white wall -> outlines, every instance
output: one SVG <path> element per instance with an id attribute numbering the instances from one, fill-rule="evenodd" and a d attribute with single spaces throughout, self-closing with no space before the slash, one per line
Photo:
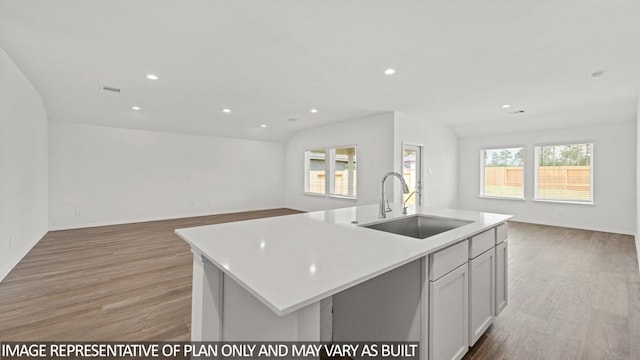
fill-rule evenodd
<path id="1" fill-rule="evenodd" d="M 308 211 L 336 208 L 377 203 L 380 195 L 380 181 L 383 175 L 393 169 L 393 144 L 394 116 L 392 112 L 328 125 L 298 132 L 289 139 L 286 145 L 286 198 L 285 203 L 287 207 Z M 312 149 L 337 146 L 357 145 L 357 200 L 350 200 L 324 197 L 304 194 L 304 151 Z"/>
<path id="2" fill-rule="evenodd" d="M 456 208 L 458 203 L 458 153 L 458 139 L 449 128 L 441 124 L 400 113 L 395 113 L 394 168 L 397 172 L 402 171 L 402 142 L 423 145 L 423 206 Z M 401 192 L 398 184 L 396 192 Z"/>
<path id="3" fill-rule="evenodd" d="M 640 95 L 638 98 L 637 119 L 636 124 L 636 180 L 637 184 L 636 191 L 636 227 L 635 240 L 637 256 L 638 257 L 639 269 L 640 271 Z"/>
<path id="4" fill-rule="evenodd" d="M 49 132 L 50 190 L 50 229 L 59 229 L 201 215 L 279 207 L 283 207 L 284 191 L 284 144 L 279 143 L 232 139 L 64 123 L 51 123 Z"/>
<path id="5" fill-rule="evenodd" d="M 47 216 L 48 204 L 47 129 L 47 113 L 41 97 L 1 47 L 0 49 L 0 280 L 4 278 L 9 272 L 44 235 L 48 228 Z"/>
<path id="6" fill-rule="evenodd" d="M 400 113 L 388 112 L 374 116 L 342 122 L 300 132 L 294 135 L 287 143 L 287 175 L 286 206 L 307 211 L 378 203 L 380 198 L 380 181 L 388 171 L 401 171 L 402 161 L 401 154 L 402 140 L 425 145 L 424 176 L 426 184 L 425 205 L 430 206 L 455 207 L 457 203 L 457 138 L 446 126 Z M 304 194 L 304 151 L 309 149 L 357 144 L 357 201 L 332 198 Z M 386 194 L 391 202 L 400 194 L 399 182 L 394 178 L 388 178 Z M 432 170 L 430 175 L 425 172 L 428 168 Z"/>
<path id="7" fill-rule="evenodd" d="M 631 122 L 601 126 L 574 128 L 541 132 L 531 132 L 463 138 L 459 139 L 459 206 L 465 209 L 514 214 L 516 220 L 527 222 L 630 234 L 635 234 L 636 228 L 636 124 Z M 593 172 L 594 176 L 593 192 L 595 205 L 583 205 L 540 202 L 533 202 L 534 190 L 534 146 L 541 144 L 583 142 L 594 142 Z M 525 201 L 488 199 L 479 197 L 480 183 L 480 149 L 493 146 L 502 147 L 525 146 L 525 177 Z"/>

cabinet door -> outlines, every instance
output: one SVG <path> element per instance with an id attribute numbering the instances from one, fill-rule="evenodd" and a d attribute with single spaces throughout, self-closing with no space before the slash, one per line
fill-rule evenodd
<path id="1" fill-rule="evenodd" d="M 496 288 L 495 311 L 495 316 L 499 315 L 508 303 L 508 240 L 506 240 L 496 246 Z"/>
<path id="2" fill-rule="evenodd" d="M 468 347 L 468 264 L 466 263 L 435 281 L 430 281 L 429 308 L 429 360 L 459 360 L 466 354 Z"/>
<path id="3" fill-rule="evenodd" d="M 492 248 L 473 259 L 469 260 L 469 281 L 470 287 L 469 297 L 470 301 L 469 310 L 469 336 L 470 346 L 473 346 L 486 330 L 493 322 L 495 311 L 495 259 L 496 251 Z"/>

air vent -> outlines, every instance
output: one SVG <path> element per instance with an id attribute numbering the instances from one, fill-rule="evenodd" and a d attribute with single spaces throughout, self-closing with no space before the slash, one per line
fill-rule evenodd
<path id="1" fill-rule="evenodd" d="M 102 90 L 106 92 L 119 93 L 122 91 L 120 88 L 118 88 L 110 86 L 102 85 Z"/>
<path id="2" fill-rule="evenodd" d="M 522 110 L 515 110 L 517 111 L 512 111 L 508 112 L 509 114 L 514 115 L 518 114 L 522 114 L 526 111 Z"/>

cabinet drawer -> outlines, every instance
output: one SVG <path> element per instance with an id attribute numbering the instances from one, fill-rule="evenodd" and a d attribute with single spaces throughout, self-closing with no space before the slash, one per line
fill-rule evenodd
<path id="1" fill-rule="evenodd" d="M 508 237 L 508 227 L 507 222 L 496 227 L 496 245 L 501 243 L 505 241 Z"/>
<path id="2" fill-rule="evenodd" d="M 468 240 L 465 240 L 429 255 L 429 280 L 434 281 L 468 261 Z"/>
<path id="3" fill-rule="evenodd" d="M 495 236 L 495 229 L 493 228 L 491 229 L 476 235 L 469 239 L 469 257 L 470 259 L 474 258 L 488 250 L 494 247 L 496 243 Z"/>

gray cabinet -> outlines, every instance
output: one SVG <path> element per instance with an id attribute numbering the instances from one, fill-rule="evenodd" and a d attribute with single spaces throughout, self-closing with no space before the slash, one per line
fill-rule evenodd
<path id="1" fill-rule="evenodd" d="M 494 248 L 496 243 L 496 229 L 494 228 L 475 235 L 469 239 L 469 284 L 470 288 L 469 293 L 469 338 L 470 346 L 473 346 L 476 342 L 493 322 L 495 311 L 495 252 Z"/>
<path id="2" fill-rule="evenodd" d="M 495 309 L 494 313 L 497 317 L 504 309 L 508 303 L 508 227 L 507 222 L 496 227 L 496 240 L 495 253 L 496 275 L 495 298 Z"/>
<path id="3" fill-rule="evenodd" d="M 496 316 L 500 314 L 508 304 L 508 241 L 506 240 L 495 246 L 496 262 L 496 288 L 495 292 L 496 296 L 495 307 L 495 314 Z"/>
<path id="4" fill-rule="evenodd" d="M 476 342 L 493 322 L 495 311 L 495 258 L 496 254 L 493 245 L 491 248 L 475 258 L 469 260 L 469 283 L 470 287 L 469 302 L 469 338 L 470 346 L 473 346 Z"/>
<path id="5" fill-rule="evenodd" d="M 462 358 L 468 350 L 469 342 L 468 336 L 469 296 L 468 241 L 466 240 L 429 255 L 429 312 L 428 351 L 430 360 L 457 360 Z"/>
<path id="6" fill-rule="evenodd" d="M 429 360 L 460 360 L 468 350 L 468 264 L 466 263 L 435 281 L 430 281 L 430 294 L 429 311 L 430 315 L 429 338 Z"/>

